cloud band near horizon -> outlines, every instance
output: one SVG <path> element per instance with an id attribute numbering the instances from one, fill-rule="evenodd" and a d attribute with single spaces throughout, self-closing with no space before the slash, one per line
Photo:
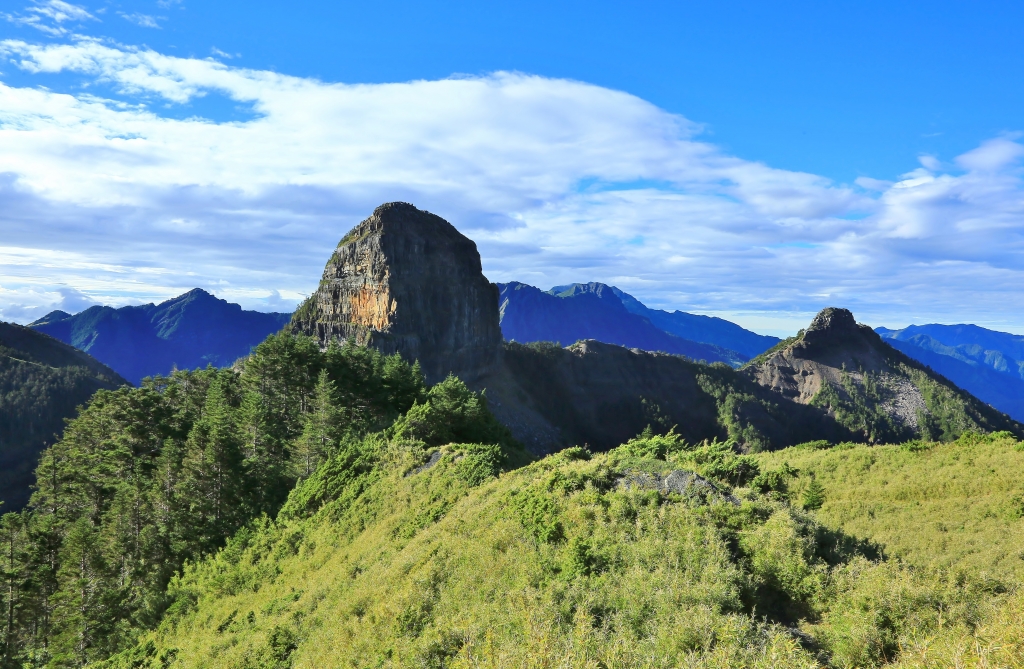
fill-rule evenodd
<path id="1" fill-rule="evenodd" d="M 900 326 L 913 322 L 967 322 L 1024 333 L 1024 243 L 1023 147 L 1012 134 L 988 139 L 948 163 L 921 156 L 920 167 L 891 181 L 864 177 L 852 186 L 731 156 L 702 137 L 702 126 L 629 94 L 579 82 L 508 72 L 433 81 L 348 85 L 230 66 L 212 59 L 181 58 L 81 37 L 44 45 L 14 40 L 0 41 L 0 59 L 40 79 L 36 87 L 0 86 L 0 319 L 27 322 L 54 308 L 76 309 L 94 303 L 118 305 L 162 300 L 198 286 L 249 308 L 287 310 L 316 287 L 329 252 L 345 232 L 384 201 L 404 200 L 439 214 L 477 242 L 491 281 L 517 280 L 545 287 L 577 281 L 601 281 L 619 286 L 651 306 L 722 315 L 755 329 L 777 333 L 794 330 L 822 306 L 846 306 L 866 323 Z M 218 97 L 237 107 L 244 120 L 217 121 L 181 113 L 203 97 Z M 51 74 L 74 74 L 82 84 L 59 91 L 43 87 Z"/>

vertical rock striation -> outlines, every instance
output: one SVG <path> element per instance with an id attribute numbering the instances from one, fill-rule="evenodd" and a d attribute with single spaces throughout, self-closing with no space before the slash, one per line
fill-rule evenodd
<path id="1" fill-rule="evenodd" d="M 342 239 L 326 266 L 319 288 L 294 314 L 291 326 L 294 331 L 316 336 L 325 347 L 330 341 L 354 339 L 359 345 L 371 345 L 386 353 L 400 353 L 405 359 L 419 360 L 428 382 L 437 382 L 451 372 L 470 382 L 496 365 L 503 345 L 499 323 L 497 287 L 484 278 L 476 245 L 442 218 L 403 202 L 383 204 Z"/>

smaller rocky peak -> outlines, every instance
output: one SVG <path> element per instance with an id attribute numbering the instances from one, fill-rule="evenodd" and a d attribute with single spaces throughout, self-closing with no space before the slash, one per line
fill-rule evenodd
<path id="1" fill-rule="evenodd" d="M 809 353 L 817 353 L 822 351 L 839 349 L 858 350 L 875 347 L 881 341 L 878 335 L 868 326 L 858 324 L 850 310 L 842 308 L 828 307 L 819 312 L 805 331 L 798 347 Z"/>
<path id="2" fill-rule="evenodd" d="M 889 348 L 869 326 L 858 324 L 850 309 L 830 307 L 819 312 L 805 330 L 754 360 L 747 371 L 760 383 L 777 389 L 786 385 L 786 395 L 799 395 L 801 402 L 809 401 L 819 388 L 814 378 L 825 368 L 839 371 L 846 369 L 878 372 L 889 369 Z M 793 376 L 796 386 L 783 379 Z"/>
<path id="3" fill-rule="evenodd" d="M 819 312 L 804 333 L 818 332 L 829 333 L 852 333 L 858 331 L 858 327 L 852 312 L 845 308 L 828 307 Z"/>

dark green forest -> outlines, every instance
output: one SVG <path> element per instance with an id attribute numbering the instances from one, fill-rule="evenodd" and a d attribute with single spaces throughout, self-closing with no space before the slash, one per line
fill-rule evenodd
<path id="1" fill-rule="evenodd" d="M 54 442 L 63 430 L 65 418 L 75 415 L 76 407 L 85 403 L 97 390 L 115 388 L 126 383 L 116 373 L 88 356 L 50 337 L 16 325 L 0 323 L 0 500 L 3 504 L 2 510 L 18 510 L 28 501 L 35 466 L 41 451 Z"/>
<path id="2" fill-rule="evenodd" d="M 506 430 L 491 417 L 482 400 L 453 377 L 427 391 L 418 366 L 355 345 L 334 345 L 322 352 L 314 340 L 284 334 L 271 336 L 234 369 L 192 371 L 146 379 L 141 387 L 100 391 L 42 458 L 36 472 L 37 487 L 26 510 L 4 515 L 0 529 L 3 627 L 0 667 L 75 667 L 104 658 L 133 641 L 139 632 L 156 624 L 170 602 L 165 592 L 169 579 L 187 562 L 215 552 L 236 531 L 262 516 L 275 516 L 297 481 L 311 474 L 325 457 L 349 450 L 355 455 L 363 436 L 384 428 L 403 431 L 425 442 L 510 440 Z M 346 464 L 358 470 L 357 456 Z"/>

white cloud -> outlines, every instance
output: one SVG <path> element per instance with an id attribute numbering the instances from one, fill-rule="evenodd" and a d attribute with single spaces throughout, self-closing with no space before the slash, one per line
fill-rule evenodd
<path id="1" fill-rule="evenodd" d="M 58 23 L 70 21 L 77 21 L 94 20 L 94 17 L 83 7 L 59 0 L 45 0 L 41 2 L 37 2 L 26 10 L 37 15 L 46 17 Z"/>
<path id="2" fill-rule="evenodd" d="M 1015 164 L 1024 154 L 1024 146 L 1012 140 L 1019 138 L 1019 135 L 1010 135 L 985 141 L 981 146 L 958 157 L 956 161 L 962 168 L 978 172 L 997 172 Z"/>
<path id="3" fill-rule="evenodd" d="M 343 85 L 236 67 L 211 59 L 185 59 L 89 39 L 45 46 L 10 40 L 0 43 L 0 53 L 27 72 L 74 72 L 93 80 L 89 95 L 0 85 L 0 218 L 5 246 L 31 250 L 24 265 L 0 263 L 0 283 L 26 298 L 0 292 L 0 305 L 57 304 L 57 284 L 73 286 L 100 303 L 162 299 L 197 285 L 250 306 L 278 309 L 314 289 L 329 251 L 346 230 L 384 201 L 406 200 L 442 215 L 478 242 L 491 280 L 517 279 L 546 287 L 572 281 L 601 280 L 619 285 L 655 306 L 765 318 L 769 310 L 803 315 L 829 304 L 851 306 L 862 320 L 898 325 L 912 319 L 992 321 L 1021 311 L 1024 190 L 1016 161 L 1023 150 L 1013 136 L 997 138 L 955 160 L 963 173 L 942 173 L 940 160 L 930 156 L 897 183 L 863 177 L 855 188 L 731 156 L 701 138 L 701 126 L 628 94 L 578 82 L 504 72 L 482 77 L 372 85 Z M 161 116 L 162 109 L 215 94 L 251 110 L 249 120 L 231 122 Z M 119 100 L 98 97 L 105 85 Z"/>
<path id="4" fill-rule="evenodd" d="M 152 16 L 140 13 L 132 13 L 130 14 L 119 12 L 119 15 L 126 20 L 142 27 L 155 28 L 160 28 L 157 17 Z"/>
<path id="5" fill-rule="evenodd" d="M 68 34 L 68 30 L 63 24 L 98 20 L 83 7 L 59 0 L 38 0 L 27 7 L 19 14 L 2 14 L 10 22 L 31 26 L 53 36 L 59 36 Z"/>
<path id="6" fill-rule="evenodd" d="M 894 182 L 862 176 L 855 179 L 855 183 L 859 186 L 867 190 L 878 192 L 883 192 L 892 187 Z"/>

